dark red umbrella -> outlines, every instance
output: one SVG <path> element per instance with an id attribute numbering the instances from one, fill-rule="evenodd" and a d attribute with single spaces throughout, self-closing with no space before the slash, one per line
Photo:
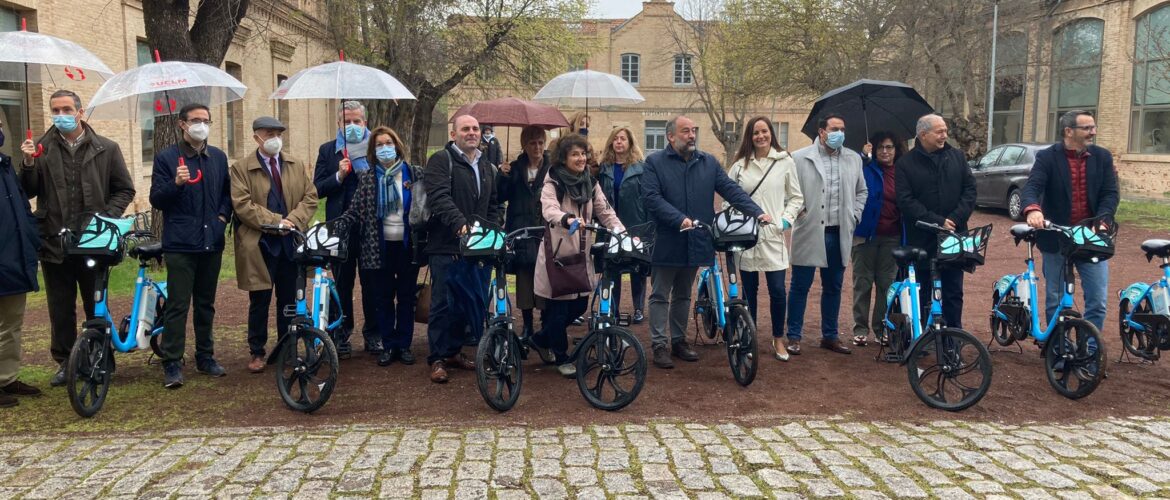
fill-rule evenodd
<path id="1" fill-rule="evenodd" d="M 457 116 L 470 115 L 476 118 L 480 124 L 498 126 L 536 126 L 546 129 L 569 127 L 569 124 L 561 112 L 554 107 L 547 105 L 511 97 L 470 103 L 459 108 L 451 118 L 452 124 Z"/>

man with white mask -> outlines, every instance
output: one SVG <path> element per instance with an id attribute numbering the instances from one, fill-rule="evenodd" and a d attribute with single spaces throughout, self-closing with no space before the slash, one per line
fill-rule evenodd
<path id="1" fill-rule="evenodd" d="M 248 339 L 251 359 L 247 367 L 251 373 L 260 373 L 265 369 L 268 317 L 274 288 L 276 293 L 277 329 L 278 337 L 286 334 L 290 320 L 281 312 L 294 303 L 297 271 L 293 258 L 294 246 L 292 236 L 275 234 L 263 230 L 260 226 L 279 224 L 306 230 L 317 208 L 317 192 L 308 175 L 305 163 L 282 151 L 282 136 L 286 128 L 278 119 L 266 116 L 254 119 L 253 128 L 257 149 L 235 162 L 230 168 L 232 205 L 236 216 L 234 238 L 238 288 L 249 292 Z"/>
<path id="2" fill-rule="evenodd" d="M 162 338 L 164 387 L 177 388 L 183 386 L 182 361 L 184 355 L 188 312 L 194 302 L 195 370 L 217 378 L 227 373 L 214 359 L 212 328 L 215 313 L 214 304 L 225 239 L 225 229 L 232 213 L 230 185 L 227 157 L 223 151 L 207 143 L 211 122 L 209 108 L 202 104 L 188 104 L 179 111 L 179 126 L 182 131 L 182 141 L 157 153 L 154 162 L 150 193 L 151 205 L 163 214 L 162 248 L 167 268 L 168 299 L 162 316 L 166 333 Z"/>

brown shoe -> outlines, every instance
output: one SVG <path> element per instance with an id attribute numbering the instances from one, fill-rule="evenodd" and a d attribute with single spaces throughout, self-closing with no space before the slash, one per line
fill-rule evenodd
<path id="1" fill-rule="evenodd" d="M 6 408 L 18 406 L 19 402 L 16 398 L 8 394 L 0 393 L 0 408 Z"/>
<path id="2" fill-rule="evenodd" d="M 466 357 L 463 353 L 459 353 L 445 360 L 444 360 L 446 364 L 454 368 L 457 368 L 465 370 L 474 371 L 476 367 L 474 362 Z"/>
<path id="3" fill-rule="evenodd" d="M 448 380 L 448 375 L 443 361 L 435 361 L 431 366 L 430 380 L 435 383 L 446 383 Z"/>
<path id="4" fill-rule="evenodd" d="M 851 354 L 851 350 L 843 344 L 838 339 L 830 340 L 825 340 L 823 339 L 820 344 L 820 347 L 831 351 L 842 354 Z"/>
<path id="5" fill-rule="evenodd" d="M 253 355 L 251 360 L 247 366 L 248 371 L 252 373 L 262 373 L 266 365 L 266 362 L 263 356 L 257 356 Z"/>
<path id="6" fill-rule="evenodd" d="M 0 388 L 0 393 L 16 396 L 38 396 L 42 394 L 41 390 L 37 388 L 19 381 L 14 381 L 6 386 Z"/>

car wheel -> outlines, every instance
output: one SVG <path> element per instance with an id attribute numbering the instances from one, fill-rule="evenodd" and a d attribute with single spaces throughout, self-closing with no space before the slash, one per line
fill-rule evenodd
<path id="1" fill-rule="evenodd" d="M 1018 188 L 1013 188 L 1010 192 L 1007 199 L 1007 208 L 1010 218 L 1015 221 L 1019 221 L 1023 220 L 1022 194 Z"/>

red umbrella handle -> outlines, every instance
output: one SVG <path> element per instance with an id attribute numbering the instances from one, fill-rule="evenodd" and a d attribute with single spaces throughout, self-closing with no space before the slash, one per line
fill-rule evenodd
<path id="1" fill-rule="evenodd" d="M 349 160 L 350 160 L 349 156 L 348 151 L 344 146 L 342 151 L 344 159 Z M 352 172 L 352 164 L 345 169 L 347 174 Z"/>
<path id="2" fill-rule="evenodd" d="M 44 144 L 37 144 L 37 150 L 32 154 L 33 158 L 38 158 L 44 154 Z M 31 129 L 27 129 L 27 140 L 33 140 L 33 133 Z"/>
<path id="3" fill-rule="evenodd" d="M 195 184 L 199 183 L 202 179 L 202 171 L 197 169 L 195 176 L 187 181 L 188 184 Z M 186 166 L 185 159 L 180 155 L 178 160 L 179 162 L 179 166 L 184 167 Z"/>

